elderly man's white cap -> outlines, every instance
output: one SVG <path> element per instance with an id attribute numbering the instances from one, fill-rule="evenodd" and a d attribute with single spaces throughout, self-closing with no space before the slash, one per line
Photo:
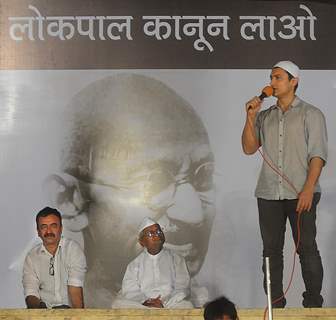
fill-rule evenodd
<path id="1" fill-rule="evenodd" d="M 140 224 L 138 228 L 138 231 L 139 233 L 146 228 L 150 226 L 158 224 L 157 222 L 148 217 L 145 217 Z"/>
<path id="2" fill-rule="evenodd" d="M 290 61 L 281 61 L 277 63 L 271 68 L 273 69 L 277 67 L 281 68 L 291 74 L 293 77 L 298 78 L 299 76 L 299 72 L 300 70 L 298 66 L 292 62 Z"/>

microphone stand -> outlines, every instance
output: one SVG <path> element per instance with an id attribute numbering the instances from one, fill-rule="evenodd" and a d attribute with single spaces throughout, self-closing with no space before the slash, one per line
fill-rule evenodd
<path id="1" fill-rule="evenodd" d="M 268 311 L 268 320 L 273 320 L 272 305 L 271 288 L 270 272 L 269 257 L 265 257 L 266 271 L 266 279 L 267 293 Z"/>

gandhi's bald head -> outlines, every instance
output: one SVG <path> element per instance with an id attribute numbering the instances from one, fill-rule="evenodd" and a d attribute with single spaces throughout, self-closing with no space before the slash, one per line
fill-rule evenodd
<path id="1" fill-rule="evenodd" d="M 145 164 L 155 156 L 158 146 L 170 150 L 175 147 L 181 142 L 191 151 L 194 145 L 202 143 L 208 145 L 208 139 L 206 131 L 200 119 L 190 105 L 173 91 L 161 82 L 154 79 L 140 75 L 128 74 L 121 74 L 116 76 L 102 79 L 93 83 L 77 94 L 72 100 L 69 105 L 73 118 L 73 129 L 64 154 L 63 164 L 64 170 L 79 177 L 91 179 L 98 179 L 97 175 L 101 169 L 102 164 L 110 169 L 116 166 L 123 170 L 126 174 L 134 169 L 132 164 L 140 165 Z M 176 150 L 175 156 L 186 152 L 186 150 Z M 163 157 L 170 156 L 168 151 Z"/>

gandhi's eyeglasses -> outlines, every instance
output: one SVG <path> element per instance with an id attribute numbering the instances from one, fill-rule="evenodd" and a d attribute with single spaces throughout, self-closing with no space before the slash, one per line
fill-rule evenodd
<path id="1" fill-rule="evenodd" d="M 50 258 L 49 271 L 49 275 L 54 276 L 54 257 L 52 257 Z"/>
<path id="2" fill-rule="evenodd" d="M 159 229 L 158 230 L 152 231 L 147 231 L 143 233 L 143 235 L 148 237 L 150 238 L 154 238 L 152 237 L 157 236 L 161 237 L 163 235 L 163 231 Z"/>
<path id="3" fill-rule="evenodd" d="M 197 192 L 205 192 L 210 190 L 213 186 L 214 162 L 208 161 L 198 166 L 196 170 L 192 170 L 185 174 L 174 174 L 168 170 L 161 168 L 155 169 L 150 172 L 149 173 L 134 180 L 135 184 L 139 181 L 141 183 L 135 189 L 139 188 L 139 192 L 143 193 L 143 200 L 148 206 L 153 195 L 159 194 L 163 190 L 167 190 L 166 197 L 168 200 L 173 198 L 178 186 L 184 184 L 191 184 Z M 106 187 L 110 187 L 117 190 L 129 190 L 133 188 L 132 186 L 106 183 L 98 179 L 87 178 L 85 179 L 81 178 L 80 181 L 87 183 Z"/>

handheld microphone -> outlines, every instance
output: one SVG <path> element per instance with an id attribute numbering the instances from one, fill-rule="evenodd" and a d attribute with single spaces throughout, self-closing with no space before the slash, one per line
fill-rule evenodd
<path id="1" fill-rule="evenodd" d="M 262 100 L 267 97 L 271 96 L 273 93 L 273 88 L 271 86 L 267 86 L 263 88 L 262 93 L 257 97 L 261 100 Z M 251 106 L 249 106 L 248 109 L 249 110 L 253 107 Z"/>
<path id="2" fill-rule="evenodd" d="M 273 88 L 271 86 L 267 86 L 265 87 L 264 87 L 261 94 L 259 95 L 259 99 L 262 100 L 267 97 L 271 96 L 273 93 Z"/>

